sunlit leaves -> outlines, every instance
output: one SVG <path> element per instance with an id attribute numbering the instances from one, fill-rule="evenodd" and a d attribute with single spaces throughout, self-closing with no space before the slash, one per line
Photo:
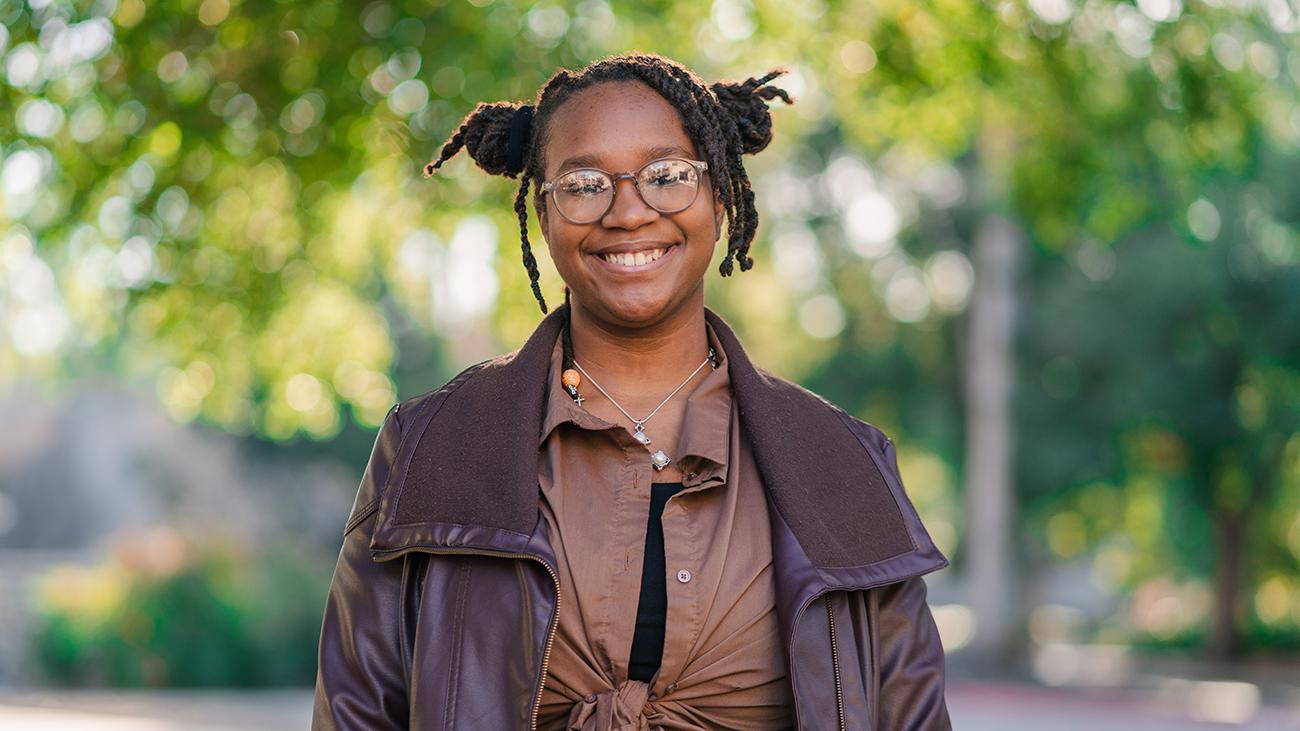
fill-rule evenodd
<path id="1" fill-rule="evenodd" d="M 339 403 L 349 401 L 367 423 L 380 420 L 396 396 L 386 373 L 393 354 L 383 316 L 376 308 L 358 300 L 353 293 L 335 283 L 302 280 L 286 305 L 260 330 L 257 365 L 264 375 L 269 390 L 265 427 L 270 436 L 287 436 L 301 423 L 310 431 L 322 436 L 332 435 L 339 427 Z M 324 332 L 331 333 L 327 339 L 319 335 Z"/>
<path id="2" fill-rule="evenodd" d="M 941 6 L 898 0 L 886 3 L 848 3 L 831 10 L 830 27 L 843 30 L 830 39 L 839 52 L 811 58 L 824 75 L 848 134 L 870 151 L 900 143 L 919 144 L 937 156 L 953 156 L 973 147 L 991 170 L 1006 165 L 1010 197 L 1040 243 L 1058 249 L 1086 232 L 1109 240 L 1140 223 L 1153 210 L 1192 202 L 1184 180 L 1191 170 L 1223 166 L 1237 170 L 1248 164 L 1253 132 L 1263 122 L 1279 142 L 1300 136 L 1294 119 L 1280 109 L 1296 110 L 1296 83 L 1281 78 L 1282 52 L 1295 47 L 1294 36 L 1269 39 L 1270 30 L 1228 8 L 1190 15 L 1169 2 L 1149 2 L 1141 8 L 1099 0 L 1084 3 L 1050 2 L 983 4 L 950 1 Z M 1158 191 L 1160 177 L 1169 177 L 1164 199 Z"/>

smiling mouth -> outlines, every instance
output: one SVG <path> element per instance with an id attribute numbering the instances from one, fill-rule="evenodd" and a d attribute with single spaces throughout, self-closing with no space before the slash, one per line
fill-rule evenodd
<path id="1" fill-rule="evenodd" d="M 667 254 L 674 246 L 670 246 L 636 253 L 623 253 L 595 254 L 595 256 L 615 268 L 630 271 L 634 271 L 648 267 Z"/>

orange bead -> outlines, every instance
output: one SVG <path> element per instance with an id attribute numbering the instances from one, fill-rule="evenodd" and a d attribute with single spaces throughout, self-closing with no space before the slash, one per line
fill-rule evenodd
<path id="1" fill-rule="evenodd" d="M 562 375 L 562 384 L 568 387 L 578 388 L 581 380 L 579 372 L 573 369 L 566 369 Z"/>

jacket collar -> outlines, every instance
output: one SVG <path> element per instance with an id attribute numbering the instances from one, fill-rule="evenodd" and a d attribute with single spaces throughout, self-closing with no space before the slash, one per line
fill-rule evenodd
<path id="1" fill-rule="evenodd" d="M 413 550 L 476 550 L 507 554 L 529 553 L 553 560 L 540 526 L 537 441 L 544 415 L 547 373 L 566 304 L 546 315 L 521 348 L 471 366 L 440 389 L 402 402 L 399 411 L 402 437 L 379 506 L 378 522 L 370 547 L 376 560 Z M 729 374 L 744 433 L 749 438 L 774 515 L 773 522 L 792 540 L 825 584 L 881 583 L 945 567 L 948 562 L 934 545 L 899 482 L 889 441 L 880 431 L 856 419 L 818 395 L 753 364 L 730 326 L 707 306 L 704 314 L 727 354 Z"/>

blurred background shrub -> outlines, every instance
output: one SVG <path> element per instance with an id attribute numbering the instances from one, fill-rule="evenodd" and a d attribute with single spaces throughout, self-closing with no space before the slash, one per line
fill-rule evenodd
<path id="1" fill-rule="evenodd" d="M 333 562 L 287 546 L 268 546 L 255 553 L 233 542 L 212 539 L 194 542 L 164 528 L 120 543 L 115 557 L 93 567 L 58 567 L 40 579 L 35 598 L 39 621 L 31 640 L 41 673 L 50 683 L 65 686 L 167 687 L 246 687 L 311 684 L 314 680 L 322 605 L 320 588 L 328 581 Z"/>

